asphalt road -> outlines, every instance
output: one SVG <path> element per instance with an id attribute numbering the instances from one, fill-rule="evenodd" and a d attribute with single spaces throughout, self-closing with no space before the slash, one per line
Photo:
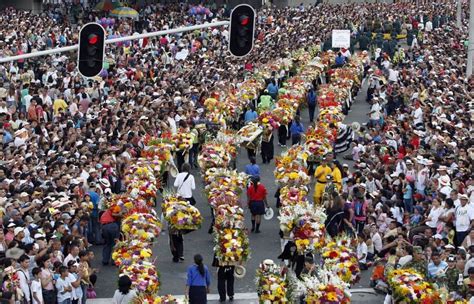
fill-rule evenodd
<path id="1" fill-rule="evenodd" d="M 171 255 L 168 244 L 168 235 L 163 232 L 154 245 L 153 252 L 156 258 L 157 268 L 161 275 L 161 283 L 160 294 L 183 295 L 186 277 L 186 269 L 192 262 L 193 255 L 199 253 L 204 257 L 205 264 L 210 265 L 212 261 L 214 241 L 207 231 L 211 222 L 211 216 L 205 195 L 202 190 L 204 186 L 199 171 L 194 169 L 193 173 L 196 179 L 196 186 L 195 197 L 197 201 L 196 207 L 200 210 L 204 218 L 203 225 L 201 229 L 184 236 L 184 252 L 185 262 L 176 264 L 172 262 Z M 250 233 L 251 258 L 246 264 L 247 273 L 245 277 L 235 282 L 235 292 L 240 293 L 255 292 L 255 270 L 261 261 L 268 258 L 277 261 L 277 257 L 281 252 L 279 233 L 279 223 L 276 214 L 272 220 L 263 222 L 261 227 L 262 233 L 258 234 Z M 118 271 L 116 267 L 110 266 L 103 267 L 99 265 L 102 247 L 95 247 L 96 258 L 94 264 L 100 271 L 96 287 L 98 298 L 111 298 L 117 286 Z M 257 161 L 261 170 L 261 180 L 267 188 L 269 195 L 268 199 L 272 208 L 276 211 L 274 194 L 277 188 L 273 175 L 274 163 L 264 164 L 259 157 Z M 367 121 L 368 105 L 365 101 L 365 92 L 360 91 L 345 122 L 349 124 L 355 121 L 362 123 Z M 358 293 L 353 295 L 353 303 L 383 303 L 383 297 L 364 293 Z M 242 171 L 248 162 L 245 149 L 241 148 L 237 161 L 237 168 Z M 362 280 L 352 288 L 368 288 L 371 270 L 362 272 Z M 303 125 L 307 128 L 309 120 L 307 110 L 303 110 L 301 114 Z M 217 294 L 216 279 L 216 273 L 213 268 L 213 273 L 211 293 Z M 280 155 L 283 149 L 277 145 L 277 141 L 275 137 L 275 156 Z M 246 221 L 247 227 L 251 226 L 250 219 L 250 212 L 246 210 Z M 245 303 L 255 303 L 246 299 Z"/>

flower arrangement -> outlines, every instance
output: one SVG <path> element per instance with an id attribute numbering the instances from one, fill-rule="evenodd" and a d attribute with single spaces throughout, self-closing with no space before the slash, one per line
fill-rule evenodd
<path id="1" fill-rule="evenodd" d="M 308 204 L 305 208 L 298 206 L 292 207 L 294 210 L 293 214 L 295 215 L 294 224 L 293 235 L 297 249 L 301 254 L 314 251 L 321 248 L 324 244 L 325 240 L 325 225 L 326 215 L 323 208 L 319 207 L 314 208 Z"/>
<path id="2" fill-rule="evenodd" d="M 317 277 L 303 276 L 302 281 L 305 291 L 305 303 L 312 304 L 347 304 L 351 302 L 350 298 L 351 296 L 349 290 L 348 285 L 340 280 L 337 276 L 333 276 L 332 273 L 324 270 L 320 270 Z"/>
<path id="3" fill-rule="evenodd" d="M 137 239 L 143 242 L 150 242 L 160 234 L 161 230 L 161 224 L 154 214 L 147 213 L 133 213 L 127 215 L 122 222 L 122 232 L 131 239 Z"/>
<path id="4" fill-rule="evenodd" d="M 315 158 L 320 157 L 332 152 L 332 144 L 336 139 L 333 133 L 330 132 L 330 129 L 324 128 L 320 124 L 314 128 L 308 128 L 306 134 L 305 147 L 312 157 Z"/>
<path id="5" fill-rule="evenodd" d="M 217 134 L 216 138 L 218 142 L 222 143 L 225 147 L 227 151 L 231 156 L 231 158 L 236 158 L 237 156 L 237 149 L 238 147 L 241 143 L 238 136 L 237 137 L 237 132 L 230 129 L 223 129 L 225 130 L 220 130 Z"/>
<path id="6" fill-rule="evenodd" d="M 186 303 L 183 301 L 177 300 L 176 298 L 171 295 L 158 296 L 154 295 L 140 295 L 136 297 L 133 300 L 132 304 L 175 304 Z"/>
<path id="7" fill-rule="evenodd" d="M 239 206 L 240 200 L 238 192 L 226 186 L 215 188 L 211 188 L 208 192 L 208 202 L 211 207 L 216 208 L 221 205 Z"/>
<path id="8" fill-rule="evenodd" d="M 329 270 L 338 275 L 343 281 L 347 283 L 352 284 L 356 283 L 360 278 L 360 271 L 357 257 L 355 252 L 348 246 L 350 241 L 344 238 L 334 241 L 327 243 L 322 249 L 321 255 L 324 263 L 324 267 Z"/>
<path id="9" fill-rule="evenodd" d="M 420 303 L 425 304 L 440 304 L 442 303 L 440 295 L 437 289 L 430 283 L 423 278 L 423 276 L 418 273 L 413 269 L 398 269 L 388 273 L 388 284 L 390 285 L 393 292 L 393 297 L 397 303 L 416 304 Z"/>
<path id="10" fill-rule="evenodd" d="M 137 261 L 142 260 L 146 260 L 150 259 L 152 255 L 152 251 L 148 244 L 139 240 L 135 239 L 127 242 L 122 241 L 115 244 L 114 251 L 112 255 L 112 259 L 114 260 L 116 266 L 127 266 L 131 265 Z"/>
<path id="11" fill-rule="evenodd" d="M 228 228 L 237 229 L 244 229 L 244 212 L 242 208 L 238 206 L 229 205 L 224 203 L 216 208 L 215 217 L 215 227 L 218 229 Z"/>
<path id="12" fill-rule="evenodd" d="M 256 278 L 257 292 L 259 299 L 260 303 L 268 304 L 275 303 L 289 303 L 287 296 L 287 283 L 281 269 L 278 265 L 274 264 L 272 260 L 264 260 L 259 266 L 256 272 Z"/>
<path id="13" fill-rule="evenodd" d="M 129 276 L 132 282 L 132 287 L 136 289 L 139 293 L 140 292 L 151 294 L 157 293 L 160 285 L 158 273 L 153 263 L 149 261 L 138 261 L 133 264 L 121 267 L 120 270 L 121 274 Z"/>
<path id="14" fill-rule="evenodd" d="M 308 193 L 308 188 L 305 186 L 302 185 L 298 186 L 285 186 L 280 189 L 280 197 L 279 195 L 281 207 L 291 206 L 298 205 L 303 205 L 307 203 L 307 199 L 306 197 Z"/>
<path id="15" fill-rule="evenodd" d="M 215 230 L 214 236 L 216 245 L 215 244 L 214 250 L 219 263 L 224 264 L 231 264 L 235 265 L 245 261 L 249 258 L 250 254 L 248 237 L 244 230 L 240 229 L 225 228 L 223 229 Z"/>
<path id="16" fill-rule="evenodd" d="M 206 171 L 205 176 L 206 189 L 215 188 L 222 186 L 226 186 L 230 188 L 237 189 L 242 189 L 246 187 L 248 176 L 247 174 L 239 172 L 235 170 L 231 170 L 224 168 L 212 168 Z"/>
<path id="17" fill-rule="evenodd" d="M 261 139 L 261 136 L 263 132 L 263 128 L 262 128 L 256 123 L 248 123 L 248 124 L 242 127 L 237 133 L 238 137 L 239 136 L 243 146 L 255 149 L 259 144 L 259 139 Z"/>
<path id="18" fill-rule="evenodd" d="M 297 155 L 290 154 L 291 148 L 285 153 L 280 157 L 276 157 L 276 162 L 275 160 L 276 167 L 274 171 L 275 178 L 278 183 L 282 185 L 291 185 L 295 186 L 302 185 L 306 185 L 310 183 L 310 178 L 307 173 L 306 164 L 307 154 Z"/>
<path id="19" fill-rule="evenodd" d="M 172 135 L 172 139 L 175 143 L 176 150 L 181 151 L 186 151 L 190 149 L 192 147 L 193 143 L 193 138 L 191 133 L 187 130 L 183 128 L 179 128 L 177 132 L 177 133 Z"/>
<path id="20" fill-rule="evenodd" d="M 176 229 L 181 230 L 195 230 L 199 229 L 202 223 L 202 217 L 199 210 L 184 199 L 175 195 L 169 195 L 164 198 L 162 206 L 164 217 L 169 223 L 172 226 Z"/>
<path id="21" fill-rule="evenodd" d="M 273 131 L 273 130 L 278 128 L 280 124 L 279 121 L 279 117 L 275 116 L 272 112 L 266 111 L 259 114 L 258 120 L 261 126 L 263 126 L 264 130 L 266 130 Z"/>
<path id="22" fill-rule="evenodd" d="M 231 154 L 227 150 L 225 145 L 221 143 L 217 142 L 208 142 L 203 145 L 200 153 L 198 156 L 198 162 L 201 170 L 205 171 L 211 168 L 227 168 L 231 159 Z"/>

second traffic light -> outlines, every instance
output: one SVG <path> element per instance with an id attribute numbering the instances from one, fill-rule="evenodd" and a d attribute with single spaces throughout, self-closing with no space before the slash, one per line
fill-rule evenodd
<path id="1" fill-rule="evenodd" d="M 244 56 L 250 53 L 253 47 L 254 42 L 255 20 L 255 11 L 250 5 L 242 4 L 235 7 L 232 11 L 230 21 L 230 26 L 229 49 L 230 53 L 235 56 L 240 57 Z"/>
<path id="2" fill-rule="evenodd" d="M 105 46 L 105 31 L 101 25 L 97 23 L 89 23 L 82 27 L 79 36 L 79 43 L 78 66 L 79 72 L 86 77 L 94 77 L 102 71 Z"/>

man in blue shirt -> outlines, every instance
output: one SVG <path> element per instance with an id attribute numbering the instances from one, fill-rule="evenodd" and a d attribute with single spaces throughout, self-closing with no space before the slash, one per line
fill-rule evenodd
<path id="1" fill-rule="evenodd" d="M 258 116 L 258 115 L 255 110 L 253 106 L 252 104 L 246 112 L 245 115 L 244 120 L 246 124 L 253 121 L 257 120 Z"/>
<path id="2" fill-rule="evenodd" d="M 278 89 L 279 91 L 278 85 L 276 83 L 275 79 L 272 79 L 270 84 L 267 86 L 267 90 L 269 94 L 272 98 L 272 99 L 276 100 L 278 93 Z"/>
<path id="3" fill-rule="evenodd" d="M 297 115 L 294 120 L 291 124 L 290 131 L 292 139 L 292 145 L 299 144 L 301 140 L 301 136 L 304 132 L 304 128 L 301 122 L 300 121 L 300 117 Z"/>
<path id="4" fill-rule="evenodd" d="M 256 163 L 256 161 L 255 157 L 251 157 L 250 160 L 251 163 L 246 165 L 245 169 L 245 173 L 251 176 L 252 177 L 259 177 L 260 173 L 260 171 L 259 167 Z"/>
<path id="5" fill-rule="evenodd" d="M 317 96 L 313 86 L 311 87 L 307 95 L 307 101 L 309 114 L 310 122 L 313 122 L 316 105 L 316 100 Z"/>
<path id="6" fill-rule="evenodd" d="M 341 52 L 338 52 L 338 54 L 336 58 L 335 59 L 335 66 L 337 67 L 341 67 L 345 64 L 346 60 L 346 59 L 342 54 Z"/>
<path id="7" fill-rule="evenodd" d="M 448 264 L 444 261 L 441 260 L 440 253 L 436 251 L 432 253 L 431 257 L 432 263 L 431 261 L 428 265 L 428 274 L 429 278 L 433 281 L 437 281 L 443 277 L 448 267 Z"/>

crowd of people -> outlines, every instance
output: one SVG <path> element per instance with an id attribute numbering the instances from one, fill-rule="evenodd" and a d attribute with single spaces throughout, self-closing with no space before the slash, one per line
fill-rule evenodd
<path id="1" fill-rule="evenodd" d="M 418 267 L 427 278 L 436 282 L 447 280 L 448 289 L 466 298 L 474 295 L 474 229 L 471 122 L 474 78 L 464 78 L 467 30 L 454 28 L 452 5 L 435 5 L 416 10 L 414 4 L 399 4 L 366 4 L 357 9 L 352 5 L 261 9 L 258 13 L 255 50 L 245 59 L 236 59 L 227 53 L 228 28 L 222 27 L 113 45 L 107 48 L 105 69 L 98 78 L 84 79 L 77 73 L 74 54 L 61 54 L 0 64 L 0 114 L 2 149 L 0 153 L 0 264 L 2 271 L 2 299 L 27 303 L 83 303 L 92 295 L 97 276 L 90 262 L 94 257 L 90 245 L 105 245 L 101 263 L 109 265 L 120 221 L 104 210 L 103 205 L 110 195 L 123 192 L 126 168 L 140 153 L 146 135 L 157 137 L 178 132 L 179 128 L 194 130 L 197 123 L 207 121 L 203 101 L 213 93 L 230 88 L 237 90 L 241 81 L 263 64 L 288 56 L 291 51 L 317 44 L 329 50 L 332 29 L 349 28 L 352 32 L 350 49 L 341 51 L 342 66 L 356 49 L 370 51 L 372 59 L 366 62 L 364 83 L 368 84 L 367 101 L 371 104 L 367 125 L 352 125 L 354 136 L 350 157 L 354 165 L 341 164 L 329 155 L 327 163 L 316 164 L 316 176 L 321 181 L 331 174 L 341 190 L 326 207 L 329 218 L 336 217 L 327 224 L 327 230 L 360 235 L 361 263 L 368 266 L 375 261 L 373 285 L 382 290 L 387 288 L 379 259 L 387 259 L 386 267 Z M 56 5 L 39 16 L 11 8 L 2 11 L 0 17 L 0 56 L 5 57 L 77 43 L 79 24 L 100 20 L 105 14 L 76 6 Z M 195 24 L 228 17 L 229 10 L 215 7 L 212 15 L 191 15 L 178 4 L 163 5 L 153 4 L 141 9 L 140 20 L 118 19 L 105 27 L 109 37 Z M 273 82 L 268 87 L 271 98 L 278 99 L 277 83 L 296 71 L 272 71 Z M 383 34 L 406 35 L 407 45 L 383 39 Z M 318 97 L 311 94 L 309 107 L 313 112 Z M 259 175 L 254 160 L 248 174 Z M 291 143 L 296 144 L 303 140 L 295 135 Z M 179 169 L 185 160 L 179 157 L 176 161 Z M 77 24 L 71 23 L 70 12 L 74 13 Z M 197 162 L 191 157 L 187 170 Z M 196 136 L 195 155 L 200 146 Z M 281 138 L 281 146 L 286 145 L 286 138 Z"/>

